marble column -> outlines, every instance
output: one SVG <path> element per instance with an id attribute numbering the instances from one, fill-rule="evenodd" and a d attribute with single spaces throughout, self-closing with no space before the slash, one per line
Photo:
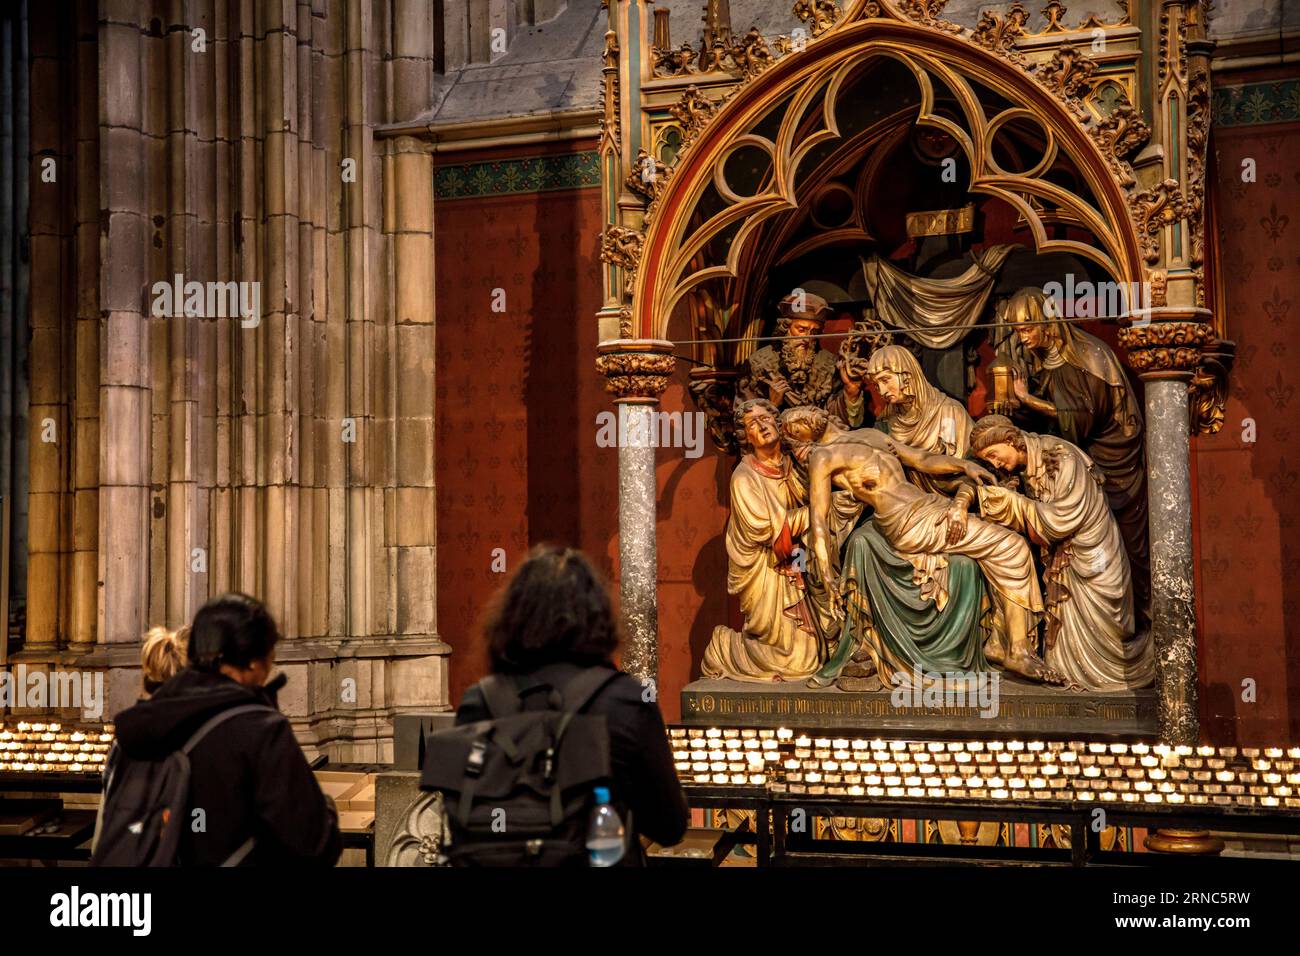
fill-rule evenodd
<path id="1" fill-rule="evenodd" d="M 1202 347 L 1212 338 L 1206 309 L 1153 309 L 1160 319 L 1121 331 L 1120 341 L 1128 351 L 1130 364 L 1144 381 L 1147 453 L 1153 638 L 1156 644 L 1156 679 L 1159 732 L 1162 742 L 1178 745 L 1199 744 L 1196 625 L 1191 513 L 1189 383 L 1198 364 Z"/>
<path id="2" fill-rule="evenodd" d="M 658 682 L 658 657 L 655 441 L 657 405 L 675 368 L 671 341 L 643 339 L 616 339 L 603 342 L 598 346 L 597 368 L 606 376 L 606 389 L 613 397 L 618 410 L 620 595 L 626 641 L 622 653 L 622 668 L 639 679 Z"/>

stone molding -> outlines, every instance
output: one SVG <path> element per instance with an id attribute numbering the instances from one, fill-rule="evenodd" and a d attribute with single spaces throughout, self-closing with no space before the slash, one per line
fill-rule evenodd
<path id="1" fill-rule="evenodd" d="M 1119 342 L 1128 351 L 1128 364 L 1143 377 L 1154 374 L 1164 377 L 1168 373 L 1190 375 L 1199 365 L 1202 350 L 1213 338 L 1212 328 L 1203 322 L 1185 321 L 1165 321 L 1133 326 L 1119 331 Z"/>
<path id="2" fill-rule="evenodd" d="M 656 403 L 665 390 L 675 370 L 676 360 L 671 353 L 672 343 L 664 340 L 646 339 L 618 339 L 599 343 L 596 363 L 597 371 L 606 376 L 605 389 L 617 402 L 640 403 Z"/>

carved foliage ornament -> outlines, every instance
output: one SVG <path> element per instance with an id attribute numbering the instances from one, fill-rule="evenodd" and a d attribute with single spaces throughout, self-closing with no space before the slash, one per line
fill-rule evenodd
<path id="1" fill-rule="evenodd" d="M 602 236 L 601 251 L 601 260 L 624 269 L 627 275 L 627 285 L 631 287 L 642 251 L 643 235 L 634 229 L 616 225 L 608 225 Z"/>
<path id="2" fill-rule="evenodd" d="M 674 356 L 657 353 L 625 351 L 599 355 L 596 361 L 596 369 L 605 376 L 605 390 L 616 399 L 657 399 L 666 389 L 675 368 Z"/>
<path id="3" fill-rule="evenodd" d="M 1003 14 L 992 11 L 985 11 L 981 16 L 970 38 L 977 45 L 1001 54 L 1017 62 L 1023 61 L 1023 56 L 1015 48 L 1015 42 L 1026 34 L 1025 25 L 1028 19 L 1028 13 L 1020 2 L 1015 2 Z"/>
<path id="4" fill-rule="evenodd" d="M 837 0 L 796 0 L 792 11 L 794 16 L 801 21 L 809 24 L 809 28 L 814 37 L 819 36 L 834 26 L 841 13 Z M 868 15 L 876 15 L 869 11 Z"/>
<path id="5" fill-rule="evenodd" d="M 752 27 L 729 51 L 729 56 L 742 75 L 749 77 L 756 75 L 773 63 L 773 55 L 766 41 L 756 27 Z"/>
<path id="6" fill-rule="evenodd" d="M 1150 138 L 1150 129 L 1141 116 L 1140 112 L 1127 103 L 1116 108 L 1107 117 L 1091 128 L 1090 133 L 1102 148 L 1118 158 L 1125 159 L 1132 155 L 1146 145 Z"/>
<path id="7" fill-rule="evenodd" d="M 1119 334 L 1119 342 L 1128 352 L 1129 365 L 1140 373 L 1165 372 L 1192 372 L 1200 363 L 1202 350 L 1213 338 L 1210 326 L 1195 322 L 1155 322 L 1122 329 Z"/>
<path id="8" fill-rule="evenodd" d="M 698 87 L 691 84 L 684 93 L 679 102 L 669 107 L 669 112 L 681 125 L 685 138 L 691 139 L 711 120 L 717 108 L 713 101 L 699 91 Z"/>
<path id="9" fill-rule="evenodd" d="M 1175 179 L 1166 179 L 1150 189 L 1132 195 L 1129 200 L 1131 212 L 1136 225 L 1144 259 L 1150 264 L 1159 261 L 1159 236 L 1162 229 L 1187 218 L 1187 203 Z"/>
<path id="10" fill-rule="evenodd" d="M 678 49 L 661 49 L 657 47 L 652 49 L 653 62 L 656 75 L 663 76 L 672 76 L 684 74 L 690 72 L 692 63 L 696 60 L 696 54 L 692 46 L 687 42 L 683 42 Z"/>
<path id="11" fill-rule="evenodd" d="M 1062 32 L 1066 29 L 1062 22 L 1062 18 L 1066 12 L 1066 6 L 1058 0 L 1050 0 L 1042 12 L 1048 21 L 1044 33 L 1057 32 Z"/>
<path id="12" fill-rule="evenodd" d="M 1190 259 L 1193 267 L 1200 267 L 1204 260 L 1204 235 L 1203 224 L 1205 163 L 1210 123 L 1210 99 L 1209 76 L 1203 68 L 1195 72 L 1188 86 L 1187 114 L 1188 200 L 1189 233 L 1190 241 Z M 1197 281 L 1198 295 L 1203 297 L 1203 282 Z M 1203 300 L 1198 300 L 1198 304 L 1203 304 Z"/>
<path id="13" fill-rule="evenodd" d="M 715 447 L 728 454 L 737 454 L 739 445 L 736 438 L 733 408 L 736 383 L 717 379 L 699 378 L 691 381 L 689 389 L 697 407 L 705 413 L 706 428 Z"/>
<path id="14" fill-rule="evenodd" d="M 1088 90 L 1092 77 L 1097 69 L 1097 63 L 1071 45 L 1065 43 L 1055 51 L 1050 61 L 1040 64 L 1034 72 L 1038 79 L 1060 98 L 1068 100 L 1080 99 Z"/>
<path id="15" fill-rule="evenodd" d="M 1140 113 L 1126 102 L 1116 108 L 1105 118 L 1089 129 L 1089 133 L 1103 153 L 1115 179 L 1125 190 L 1130 189 L 1137 183 L 1126 159 L 1145 145 L 1150 139 L 1150 129 L 1141 117 Z"/>
<path id="16" fill-rule="evenodd" d="M 925 25 L 948 32 L 960 33 L 962 29 L 959 25 L 943 19 L 941 13 L 948 0 L 901 0 L 900 7 L 907 16 Z"/>
<path id="17" fill-rule="evenodd" d="M 737 73 L 746 78 L 752 78 L 775 62 L 772 49 L 757 27 L 752 27 L 748 32 L 729 43 L 715 35 L 710 46 L 703 42 L 698 56 L 689 43 L 685 42 L 678 48 L 662 49 L 654 46 L 652 53 L 655 71 L 658 76 L 679 76 L 695 73 L 705 74 L 722 72 Z M 693 70 L 692 65 L 698 61 L 698 67 Z"/>
<path id="18" fill-rule="evenodd" d="M 1224 340 L 1212 339 L 1203 347 L 1200 363 L 1194 373 L 1189 386 L 1191 425 L 1193 434 L 1204 435 L 1215 435 L 1222 427 L 1225 417 L 1229 375 L 1235 356 L 1235 344 Z"/>

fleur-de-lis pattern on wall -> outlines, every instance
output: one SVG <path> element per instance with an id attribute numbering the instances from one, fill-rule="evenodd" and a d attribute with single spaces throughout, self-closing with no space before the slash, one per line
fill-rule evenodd
<path id="1" fill-rule="evenodd" d="M 1300 433 L 1300 372 L 1291 343 L 1294 301 L 1300 296 L 1300 251 L 1293 211 L 1300 207 L 1300 176 L 1293 176 L 1294 157 L 1300 149 L 1300 116 L 1274 96 L 1280 85 L 1216 93 L 1220 264 L 1227 337 L 1237 341 L 1236 364 L 1223 430 L 1215 436 L 1194 438 L 1201 672 L 1207 734 L 1246 743 L 1275 735 L 1293 737 L 1300 733 L 1300 706 L 1288 702 L 1300 680 L 1300 549 L 1292 540 L 1300 513 L 1300 459 L 1291 444 Z M 1258 702 L 1241 701 L 1242 681 L 1250 677 L 1258 684 Z M 1241 172 L 1246 158 L 1258 164 L 1255 182 L 1243 182 Z M 1248 418 L 1254 422 L 1254 443 L 1244 441 Z M 1287 125 L 1254 126 L 1280 118 L 1291 120 Z"/>
<path id="2" fill-rule="evenodd" d="M 480 628 L 484 607 L 509 574 L 493 572 L 493 549 L 505 551 L 507 572 L 515 568 L 533 544 L 543 540 L 582 547 L 609 575 L 617 528 L 617 449 L 597 449 L 594 440 L 596 412 L 611 407 L 589 358 L 596 341 L 595 316 L 602 303 L 599 259 L 600 201 L 589 168 L 593 153 L 551 158 L 443 167 L 436 176 L 435 274 L 437 311 L 436 432 L 438 523 L 438 633 L 452 647 L 450 700 L 457 703 L 466 687 L 485 675 L 487 659 Z M 494 290 L 504 291 L 504 311 L 493 311 Z"/>

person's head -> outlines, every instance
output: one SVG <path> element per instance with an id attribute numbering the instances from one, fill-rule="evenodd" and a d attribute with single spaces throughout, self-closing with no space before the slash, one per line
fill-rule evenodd
<path id="1" fill-rule="evenodd" d="M 1027 349 L 1037 351 L 1044 350 L 1056 343 L 1057 337 L 1054 322 L 1059 316 L 1055 301 L 1039 288 L 1027 287 L 1019 290 L 1011 296 L 1006 305 L 1004 316 L 1006 321 L 1011 324 L 1021 345 Z"/>
<path id="2" fill-rule="evenodd" d="M 821 332 L 831 310 L 825 299 L 818 295 L 801 291 L 797 291 L 782 299 L 779 305 L 778 333 L 784 336 L 780 351 L 783 370 L 790 383 L 798 389 L 805 385 L 819 346 L 815 335 Z"/>
<path id="3" fill-rule="evenodd" d="M 585 666 L 609 663 L 619 643 L 619 633 L 606 584 L 586 557 L 578 550 L 551 545 L 537 545 L 493 600 L 485 625 L 491 668 L 495 673 L 527 673 L 553 662 L 569 662 Z"/>
<path id="4" fill-rule="evenodd" d="M 229 593 L 212 599 L 198 611 L 191 626 L 188 653 L 190 665 L 198 670 L 223 674 L 247 686 L 260 686 L 266 683 L 273 665 L 274 651 L 279 635 L 275 621 L 262 603 L 245 594 Z"/>
<path id="5" fill-rule="evenodd" d="M 778 305 L 780 316 L 778 326 L 785 335 L 803 338 L 819 333 L 831 314 L 830 304 L 821 296 L 801 290 L 797 290 L 781 299 Z"/>
<path id="6" fill-rule="evenodd" d="M 743 452 L 750 452 L 756 449 L 770 450 L 779 445 L 780 435 L 778 426 L 779 410 L 768 399 L 748 399 L 736 404 L 733 410 L 734 420 L 738 444 Z"/>
<path id="7" fill-rule="evenodd" d="M 826 410 L 816 406 L 806 405 L 788 409 L 781 414 L 780 421 L 783 435 L 792 447 L 818 441 L 823 437 L 830 422 L 830 415 Z"/>
<path id="8" fill-rule="evenodd" d="M 924 381 L 924 375 L 914 355 L 904 346 L 886 345 L 873 351 L 867 365 L 867 372 L 883 400 L 890 405 L 908 405 L 916 398 L 916 381 Z"/>
<path id="9" fill-rule="evenodd" d="M 163 684 L 186 666 L 186 648 L 190 629 L 186 626 L 174 631 L 161 627 L 153 627 L 146 633 L 141 649 L 142 676 L 145 694 L 152 695 Z"/>
<path id="10" fill-rule="evenodd" d="M 1007 417 L 999 415 L 989 415 L 980 419 L 973 427 L 970 438 L 970 446 L 973 453 L 979 458 L 1003 472 L 1014 473 L 1025 467 L 1027 461 L 1026 444 L 1022 432 Z"/>

